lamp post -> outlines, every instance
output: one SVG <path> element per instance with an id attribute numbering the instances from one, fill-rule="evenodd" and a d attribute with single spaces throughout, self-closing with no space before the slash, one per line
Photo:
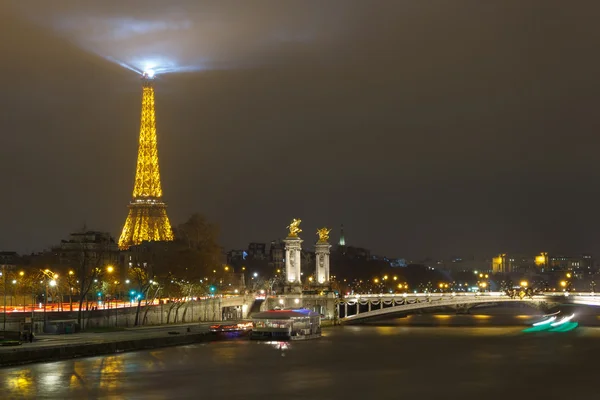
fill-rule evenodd
<path id="1" fill-rule="evenodd" d="M 4 286 L 4 290 L 3 309 L 3 331 L 6 331 L 6 265 L 2 265 L 2 273 Z"/>
<path id="2" fill-rule="evenodd" d="M 46 309 L 47 311 L 48 295 L 48 287 L 49 285 L 53 287 L 56 286 L 56 279 L 58 278 L 58 274 L 53 273 L 49 269 L 41 270 L 45 280 L 45 284 L 44 307 L 43 312 L 44 320 L 43 331 L 46 332 L 47 322 L 47 314 Z"/>
<path id="3" fill-rule="evenodd" d="M 25 284 L 23 278 L 25 274 L 24 271 L 20 271 L 19 274 L 21 281 L 21 282 L 23 289 L 23 311 L 25 314 L 26 310 L 26 294 L 24 288 L 25 288 Z"/>
<path id="4" fill-rule="evenodd" d="M 46 311 L 47 307 L 48 289 L 48 281 L 46 277 L 45 284 L 44 304 L 43 315 L 43 329 L 44 333 L 46 331 L 47 317 Z"/>
<path id="5" fill-rule="evenodd" d="M 69 287 L 69 296 L 70 308 L 70 312 L 74 311 L 73 310 L 72 297 L 73 287 L 73 283 L 74 271 L 70 270 L 68 273 L 67 280 Z"/>

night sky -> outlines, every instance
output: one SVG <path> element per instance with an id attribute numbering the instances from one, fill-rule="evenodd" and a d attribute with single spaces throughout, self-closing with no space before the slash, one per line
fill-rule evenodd
<path id="1" fill-rule="evenodd" d="M 600 253 L 599 211 L 600 85 L 600 1 L 320 0 L 182 1 L 0 0 L 0 250 L 38 251 L 55 244 L 83 226 L 120 235 L 133 189 L 142 90 L 138 74 L 122 66 L 140 70 L 148 60 L 165 71 L 156 81 L 158 135 L 163 189 L 173 225 L 199 211 L 221 226 L 223 246 L 242 249 L 251 241 L 266 242 L 284 236 L 291 218 L 301 218 L 306 248 L 313 244 L 317 227 L 333 227 L 332 239 L 337 242 L 340 223 L 345 226 L 347 244 L 371 248 L 374 253 L 394 257 L 490 256 L 500 252 Z"/>

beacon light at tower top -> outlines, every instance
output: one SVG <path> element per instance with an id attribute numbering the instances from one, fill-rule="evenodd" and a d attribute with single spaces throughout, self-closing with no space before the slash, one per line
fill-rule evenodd
<path id="1" fill-rule="evenodd" d="M 147 79 L 153 79 L 155 76 L 156 72 L 152 69 L 146 69 L 142 74 L 143 77 Z"/>

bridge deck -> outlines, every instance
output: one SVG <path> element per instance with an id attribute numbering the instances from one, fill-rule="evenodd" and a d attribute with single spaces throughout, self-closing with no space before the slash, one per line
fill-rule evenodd
<path id="1" fill-rule="evenodd" d="M 500 292 L 488 292 L 486 293 L 477 293 L 425 294 L 421 293 L 415 294 L 393 294 L 359 295 L 347 297 L 340 300 L 338 307 L 344 307 L 345 312 L 341 322 L 351 322 L 379 316 L 437 307 L 454 307 L 490 303 L 525 302 L 537 304 L 545 303 L 566 302 L 582 304 L 600 305 L 600 296 L 586 295 L 571 295 L 563 293 L 552 293 L 529 296 L 522 298 L 509 296 Z M 357 306 L 357 314 L 347 315 L 348 306 Z M 370 311 L 360 312 L 360 305 L 370 305 Z"/>

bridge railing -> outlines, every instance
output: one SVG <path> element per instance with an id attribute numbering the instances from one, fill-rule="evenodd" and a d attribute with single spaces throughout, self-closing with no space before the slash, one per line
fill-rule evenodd
<path id="1" fill-rule="evenodd" d="M 506 292 L 495 291 L 497 292 L 467 292 L 435 293 L 392 293 L 370 294 L 355 294 L 342 297 L 342 299 L 368 298 L 401 298 L 414 297 L 418 298 L 437 297 L 435 298 L 444 297 L 473 297 L 475 298 L 483 296 L 491 297 L 498 296 L 507 296 Z M 537 296 L 560 297 L 578 296 L 588 298 L 596 298 L 600 300 L 600 295 L 593 292 L 542 292 L 534 295 Z"/>

